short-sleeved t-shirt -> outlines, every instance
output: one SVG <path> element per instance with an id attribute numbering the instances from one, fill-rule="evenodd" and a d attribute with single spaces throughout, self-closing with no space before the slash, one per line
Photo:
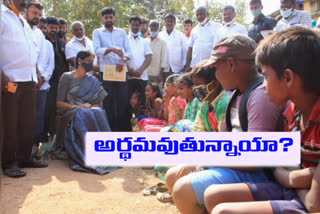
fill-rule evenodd
<path id="1" fill-rule="evenodd" d="M 264 86 L 260 86 L 253 90 L 250 95 L 247 103 L 248 121 L 248 132 L 262 132 L 275 131 L 279 128 L 281 123 L 280 119 L 284 109 L 278 107 L 270 101 L 269 96 L 265 92 Z M 233 105 L 231 109 L 231 115 L 230 113 L 232 128 L 233 126 L 232 132 L 242 132 L 239 118 L 239 111 L 240 105 L 243 95 L 238 96 L 236 101 Z"/>
<path id="2" fill-rule="evenodd" d="M 320 162 L 320 98 L 319 98 L 315 105 L 312 112 L 306 127 L 305 126 L 305 130 L 301 130 L 301 126 L 300 125 L 302 120 L 301 113 L 293 103 L 288 107 L 284 114 L 287 119 L 285 129 L 286 127 L 286 131 L 302 131 L 301 138 L 301 151 L 302 163 L 303 167 L 316 167 Z"/>

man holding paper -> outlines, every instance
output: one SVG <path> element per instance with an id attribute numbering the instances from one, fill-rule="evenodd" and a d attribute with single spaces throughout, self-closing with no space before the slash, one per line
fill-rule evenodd
<path id="1" fill-rule="evenodd" d="M 112 8 L 103 8 L 101 13 L 104 26 L 98 29 L 95 29 L 93 33 L 93 44 L 96 56 L 101 57 L 101 65 L 100 69 L 103 77 L 103 88 L 107 91 L 108 95 L 104 102 L 104 107 L 108 113 L 109 121 L 112 131 L 129 131 L 130 129 L 129 113 L 128 109 L 129 105 L 128 92 L 128 85 L 126 72 L 127 70 L 126 63 L 132 56 L 129 40 L 124 30 L 114 27 L 115 17 L 115 10 Z"/>

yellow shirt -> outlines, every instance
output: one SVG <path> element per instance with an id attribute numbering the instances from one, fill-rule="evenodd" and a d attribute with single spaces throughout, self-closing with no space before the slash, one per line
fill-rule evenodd
<path id="1" fill-rule="evenodd" d="M 150 44 L 153 54 L 151 63 L 149 67 L 148 68 L 148 75 L 151 76 L 158 76 L 161 72 L 162 69 L 168 67 L 168 58 L 167 47 L 166 42 L 157 37 L 152 42 L 151 39 L 150 37 L 146 39 Z"/>

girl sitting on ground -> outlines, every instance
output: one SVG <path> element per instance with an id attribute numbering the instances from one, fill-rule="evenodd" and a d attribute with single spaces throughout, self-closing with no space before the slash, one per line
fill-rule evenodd
<path id="1" fill-rule="evenodd" d="M 147 103 L 145 115 L 151 118 L 158 118 L 158 120 L 161 116 L 162 95 L 159 86 L 149 82 L 145 89 L 145 93 L 147 101 Z"/>
<path id="2" fill-rule="evenodd" d="M 179 120 L 183 119 L 184 112 L 186 105 L 186 101 L 180 97 L 178 96 L 177 89 L 175 83 L 175 81 L 179 78 L 179 74 L 175 74 L 168 77 L 165 84 L 165 93 L 163 97 L 163 104 L 160 112 L 159 119 L 155 118 L 148 118 L 141 120 L 138 124 L 141 130 L 148 132 L 159 132 L 161 128 L 165 127 L 169 125 L 172 125 Z"/>
<path id="3" fill-rule="evenodd" d="M 193 83 L 195 84 L 194 91 L 195 95 L 201 102 L 201 106 L 198 112 L 193 129 L 193 131 L 200 132 L 213 132 L 221 131 L 223 126 L 226 113 L 227 106 L 230 99 L 230 95 L 224 91 L 220 83 L 216 80 L 214 67 L 204 67 L 208 60 L 205 60 L 196 65 L 191 72 L 192 74 Z"/>
<path id="4" fill-rule="evenodd" d="M 194 94 L 193 89 L 194 84 L 192 80 L 192 76 L 189 74 L 183 74 L 177 81 L 177 89 L 179 96 L 187 100 L 188 104 L 187 105 L 183 119 L 187 119 L 193 121 L 197 118 L 196 117 L 198 110 L 200 106 L 200 101 L 196 98 Z"/>
<path id="5" fill-rule="evenodd" d="M 184 74 L 177 79 L 176 83 L 178 96 L 184 99 L 188 102 L 184 115 L 183 120 L 180 120 L 176 122 L 173 126 L 167 127 L 161 130 L 162 131 L 177 132 L 183 132 L 190 131 L 194 124 L 195 119 L 201 103 L 200 102 L 195 96 L 193 91 L 193 87 L 194 85 L 192 80 L 192 76 L 189 74 Z"/>
<path id="6" fill-rule="evenodd" d="M 131 123 L 132 127 L 135 127 L 139 120 L 141 120 L 141 119 L 145 113 L 145 109 L 143 105 L 142 107 L 142 94 L 138 92 L 134 92 L 130 99 L 130 102 L 132 114 Z"/>
<path id="7" fill-rule="evenodd" d="M 177 85 L 177 81 L 179 77 L 179 75 L 177 74 L 173 74 L 167 78 L 165 85 L 165 91 L 168 95 L 166 98 L 165 102 L 166 106 L 164 106 L 164 111 L 163 115 L 165 120 L 168 121 L 167 125 L 172 125 L 176 122 L 182 119 L 183 119 L 184 114 L 185 110 L 187 104 L 185 99 L 181 98 L 178 94 Z"/>

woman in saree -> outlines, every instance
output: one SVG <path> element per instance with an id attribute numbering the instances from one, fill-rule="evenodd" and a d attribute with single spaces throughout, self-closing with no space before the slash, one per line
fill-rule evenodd
<path id="1" fill-rule="evenodd" d="M 107 95 L 107 93 L 103 88 L 99 80 L 90 74 L 88 74 L 93 68 L 94 55 L 89 51 L 80 51 L 77 56 L 76 61 L 77 68 L 75 71 L 64 73 L 61 78 L 59 83 L 57 99 L 57 111 L 58 115 L 57 134 L 55 149 L 61 150 L 64 148 L 67 153 L 70 165 L 73 170 L 103 174 L 110 172 L 117 168 L 112 167 L 93 167 L 85 165 L 85 157 L 84 153 L 85 143 L 85 136 L 87 132 L 107 132 L 111 131 L 106 112 L 102 109 L 103 101 Z"/>

